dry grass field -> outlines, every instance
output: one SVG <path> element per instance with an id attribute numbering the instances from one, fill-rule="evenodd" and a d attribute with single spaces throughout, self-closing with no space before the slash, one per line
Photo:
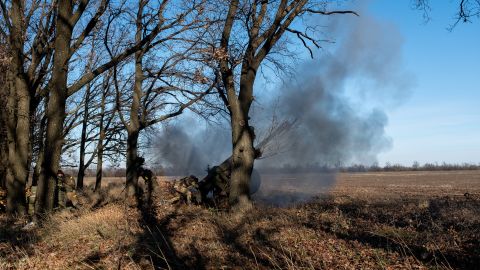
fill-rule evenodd
<path id="1" fill-rule="evenodd" d="M 262 186 L 255 196 L 257 207 L 249 212 L 236 215 L 201 206 L 170 204 L 167 178 L 159 179 L 152 208 L 133 208 L 123 203 L 121 179 L 105 179 L 105 189 L 98 195 L 88 191 L 81 195 L 82 208 L 57 211 L 42 227 L 27 231 L 21 229 L 24 223 L 10 223 L 4 215 L 0 216 L 0 269 L 480 269 L 480 171 L 453 171 L 449 172 L 409 172 L 284 175 L 266 175 L 262 177 Z"/>

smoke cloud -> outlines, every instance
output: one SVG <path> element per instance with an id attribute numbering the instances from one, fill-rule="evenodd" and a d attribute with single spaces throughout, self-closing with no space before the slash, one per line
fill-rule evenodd
<path id="1" fill-rule="evenodd" d="M 389 119 L 384 111 L 388 107 L 397 106 L 408 94 L 413 85 L 411 75 L 405 71 L 401 60 L 402 38 L 398 30 L 393 26 L 366 16 L 356 17 L 340 18 L 331 25 L 337 42 L 330 52 L 325 49 L 316 52 L 316 59 L 305 63 L 298 68 L 294 78 L 273 90 L 261 92 L 256 88 L 256 101 L 252 116 L 253 125 L 258 134 L 269 127 L 272 117 L 280 119 L 295 120 L 295 126 L 277 143 L 283 146 L 277 155 L 257 161 L 256 168 L 291 168 L 323 166 L 347 165 L 353 163 L 371 164 L 375 162 L 377 154 L 390 148 L 393 143 L 384 131 Z M 162 163 L 181 172 L 205 174 L 206 167 L 220 163 L 231 154 L 230 134 L 228 129 L 209 124 L 202 128 L 191 120 L 185 125 L 181 120 L 178 124 L 164 129 L 156 144 Z M 309 198 L 325 188 L 331 187 L 336 180 L 333 174 L 298 177 L 283 177 L 295 182 L 296 189 L 290 189 L 293 200 Z M 259 194 L 272 194 L 271 190 L 265 190 L 269 186 L 282 189 L 280 182 L 262 176 L 262 186 Z M 287 200 L 282 196 L 282 205 Z M 270 183 L 264 185 L 264 180 Z"/>
<path id="2" fill-rule="evenodd" d="M 165 168 L 167 173 L 173 175 L 194 175 L 201 176 L 206 175 L 207 169 L 220 163 L 229 156 L 231 151 L 229 131 L 225 128 L 214 124 L 208 124 L 202 127 L 202 120 L 191 118 L 181 119 L 177 123 L 173 123 L 163 128 L 157 136 L 153 144 L 154 153 L 153 154 L 155 162 Z"/>

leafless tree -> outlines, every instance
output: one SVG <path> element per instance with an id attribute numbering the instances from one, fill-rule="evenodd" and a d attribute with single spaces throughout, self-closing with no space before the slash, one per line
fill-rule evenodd
<path id="1" fill-rule="evenodd" d="M 55 23 L 53 19 L 55 10 L 51 4 L 41 1 L 0 1 L 1 22 L 0 35 L 6 41 L 9 54 L 9 66 L 7 74 L 7 86 L 9 93 L 6 109 L 7 113 L 8 166 L 7 175 L 7 209 L 9 213 L 25 214 L 25 202 L 24 191 L 28 176 L 29 164 L 31 157 L 31 122 L 41 98 L 40 90 L 48 70 L 52 53 L 51 42 Z"/>
<path id="2" fill-rule="evenodd" d="M 138 172 L 141 165 L 138 153 L 140 132 L 144 129 L 182 114 L 184 110 L 190 107 L 210 92 L 214 86 L 214 82 L 210 81 L 195 68 L 196 50 L 196 36 L 209 23 L 202 20 L 203 10 L 203 2 L 182 3 L 180 7 L 171 6 L 168 1 L 162 1 L 157 9 L 151 9 L 152 1 L 144 0 L 138 3 L 135 25 L 135 41 L 139 42 L 149 30 L 149 23 L 157 22 L 162 26 L 158 37 L 142 49 L 135 53 L 133 68 L 126 66 L 122 69 L 114 66 L 114 85 L 117 95 L 117 110 L 119 117 L 127 132 L 127 146 L 126 153 L 127 177 L 126 181 L 127 195 L 132 196 L 138 193 Z M 110 44 L 106 43 L 107 49 Z"/>
<path id="3" fill-rule="evenodd" d="M 85 41 L 91 34 L 96 25 L 102 22 L 104 26 L 113 23 L 107 21 L 111 14 L 123 13 L 125 17 L 115 16 L 121 23 L 127 21 L 125 25 L 129 26 L 128 21 L 131 14 L 125 7 L 128 2 L 116 3 L 104 0 L 98 2 L 85 0 L 79 2 L 59 1 L 56 5 L 55 28 L 56 35 L 53 44 L 54 49 L 51 75 L 46 90 L 49 96 L 48 101 L 46 134 L 44 160 L 37 190 L 37 198 L 36 213 L 42 213 L 53 209 L 54 198 L 56 183 L 56 173 L 58 169 L 63 143 L 63 125 L 66 115 L 66 102 L 68 97 L 79 91 L 89 83 L 104 72 L 125 60 L 130 56 L 155 44 L 155 40 L 165 25 L 166 21 L 155 19 L 146 33 L 139 38 L 130 43 L 127 36 L 121 50 L 112 55 L 108 60 L 99 63 L 90 71 L 72 80 L 68 76 L 71 65 L 72 58 L 76 53 L 80 53 Z M 156 5 L 160 11 L 170 1 L 160 1 Z M 112 7 L 115 3 L 119 7 Z"/>
<path id="4" fill-rule="evenodd" d="M 223 17 L 223 23 L 215 50 L 217 61 L 223 84 L 218 90 L 220 96 L 228 109 L 232 134 L 233 151 L 231 161 L 231 181 L 229 199 L 231 205 L 238 210 L 250 207 L 249 184 L 255 158 L 260 154 L 253 146 L 255 136 L 253 128 L 249 124 L 250 117 L 249 113 L 254 97 L 254 83 L 260 66 L 272 53 L 279 42 L 287 34 L 292 34 L 312 53 L 310 46 L 319 47 L 319 40 L 308 31 L 309 27 L 304 24 L 300 24 L 303 29 L 296 29 L 295 21 L 303 17 L 314 15 L 325 16 L 339 14 L 357 14 L 348 10 L 329 10 L 330 6 L 328 1 L 288 0 L 273 1 L 263 0 L 242 1 L 238 0 L 228 1 Z M 221 6 L 222 2 L 214 2 Z"/>

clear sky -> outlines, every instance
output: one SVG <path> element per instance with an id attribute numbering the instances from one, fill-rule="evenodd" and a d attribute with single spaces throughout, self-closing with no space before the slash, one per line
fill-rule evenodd
<path id="1" fill-rule="evenodd" d="M 452 32 L 446 29 L 455 22 L 456 1 L 431 1 L 430 21 L 425 22 L 423 14 L 411 8 L 411 0 L 359 0 L 353 9 L 359 11 L 360 17 L 345 15 L 323 17 L 328 18 L 317 23 L 332 34 L 332 43 L 322 43 L 322 49 L 314 52 L 314 60 L 310 59 L 307 51 L 300 45 L 297 49 L 300 61 L 293 66 L 299 74 L 287 80 L 305 82 L 298 84 L 309 90 L 303 92 L 299 103 L 292 99 L 279 99 L 281 89 L 288 98 L 290 91 L 299 91 L 296 86 L 284 81 L 268 69 L 258 77 L 255 85 L 257 110 L 250 113 L 270 122 L 269 99 L 285 116 L 285 104 L 297 104 L 298 113 L 305 117 L 306 130 L 318 131 L 320 143 L 304 132 L 299 138 L 305 138 L 308 148 L 301 147 L 297 144 L 283 155 L 302 159 L 299 163 L 326 160 L 337 162 L 336 150 L 345 154 L 337 158 L 346 164 L 357 163 L 370 164 L 376 160 L 383 166 L 386 162 L 410 165 L 414 162 L 480 163 L 480 19 L 475 18 L 473 23 L 460 23 Z M 223 149 L 226 153 L 211 154 L 201 165 L 216 163 L 207 159 L 227 156 L 231 148 L 228 131 L 224 141 L 215 139 L 215 149 Z M 203 142 L 199 145 L 195 140 L 205 137 L 196 135 L 191 139 L 197 151 L 182 150 L 178 152 L 212 153 L 210 144 Z M 310 117 L 312 113 L 325 114 L 324 107 L 333 112 L 333 117 L 317 117 L 318 121 Z M 333 100 L 324 95 L 310 96 L 318 88 L 332 94 Z M 383 112 L 388 118 L 383 135 Z M 272 159 L 272 163 L 281 164 L 281 160 Z M 370 117 L 377 108 L 381 112 Z M 311 100 L 316 100 L 315 105 L 310 106 Z M 316 156 L 310 157 L 307 153 L 313 152 Z M 340 134 L 337 139 L 331 134 Z"/>
<path id="2" fill-rule="evenodd" d="M 377 0 L 369 3 L 368 10 L 373 17 L 390 23 L 397 27 L 403 38 L 402 56 L 406 69 L 415 76 L 415 85 L 405 100 L 401 104 L 386 111 L 389 121 L 386 131 L 393 141 L 393 145 L 391 149 L 379 155 L 378 159 L 381 164 L 388 162 L 410 165 L 414 160 L 421 162 L 449 162 L 454 163 L 469 162 L 480 163 L 480 20 L 476 17 L 472 23 L 461 23 L 451 31 L 446 30 L 454 21 L 455 1 L 431 1 L 430 21 L 425 23 L 421 13 L 411 9 L 410 0 L 398 1 Z"/>

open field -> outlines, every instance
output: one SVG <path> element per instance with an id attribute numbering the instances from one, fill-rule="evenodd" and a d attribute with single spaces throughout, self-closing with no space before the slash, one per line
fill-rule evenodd
<path id="1" fill-rule="evenodd" d="M 0 268 L 37 269 L 236 269 L 480 269 L 480 171 L 451 171 L 447 172 L 405 172 L 337 174 L 263 175 L 261 190 L 255 196 L 258 206 L 247 213 L 236 215 L 196 206 L 168 204 L 167 179 L 161 177 L 151 209 L 129 207 L 122 202 L 121 179 L 106 179 L 104 191 L 99 195 L 92 195 L 90 191 L 83 195 L 83 208 L 59 211 L 41 228 L 30 231 L 21 231 L 22 224 L 9 223 L 3 215 L 0 219 Z"/>

